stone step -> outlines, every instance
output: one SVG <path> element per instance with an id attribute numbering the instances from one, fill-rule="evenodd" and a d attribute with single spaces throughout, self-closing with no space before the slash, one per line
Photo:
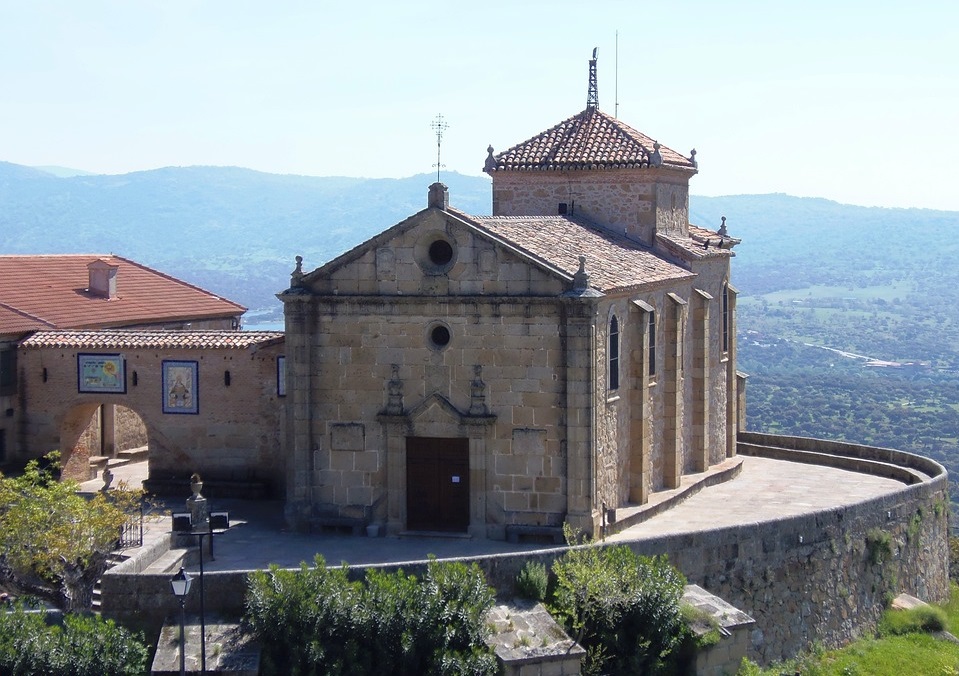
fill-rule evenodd
<path id="1" fill-rule="evenodd" d="M 124 459 L 130 462 L 134 462 L 147 459 L 149 452 L 149 446 L 142 446 L 134 448 L 119 451 L 117 454 L 117 459 Z"/>

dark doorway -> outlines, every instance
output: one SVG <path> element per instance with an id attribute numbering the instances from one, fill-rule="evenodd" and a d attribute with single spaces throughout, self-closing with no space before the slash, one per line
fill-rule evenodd
<path id="1" fill-rule="evenodd" d="M 469 525 L 469 440 L 464 438 L 445 438 L 407 437 L 407 526 L 408 530 L 459 532 L 466 532 Z"/>

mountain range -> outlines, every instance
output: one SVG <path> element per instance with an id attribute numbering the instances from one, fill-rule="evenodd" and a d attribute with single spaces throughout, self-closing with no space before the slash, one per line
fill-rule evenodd
<path id="1" fill-rule="evenodd" d="M 955 302 L 959 279 L 959 212 L 850 206 L 823 199 L 774 194 L 715 197 L 690 196 L 690 222 L 716 230 L 724 215 L 729 233 L 743 241 L 736 248 L 731 284 L 738 289 L 739 367 L 751 375 L 747 389 L 747 426 L 752 430 L 834 438 L 913 451 L 941 460 L 953 471 L 959 471 L 959 306 Z M 250 307 L 244 324 L 282 328 L 282 307 L 274 294 L 287 288 L 296 255 L 304 256 L 304 268 L 309 271 L 427 206 L 427 190 L 436 175 L 423 174 L 401 179 L 277 175 L 230 167 L 172 167 L 120 175 L 95 175 L 54 167 L 40 169 L 0 162 L 0 254 L 116 253 L 161 270 Z M 491 214 L 491 183 L 486 177 L 443 173 L 454 206 L 470 214 Z"/>

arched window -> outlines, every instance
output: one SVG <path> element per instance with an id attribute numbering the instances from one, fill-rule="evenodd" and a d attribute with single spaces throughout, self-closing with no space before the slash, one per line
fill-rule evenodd
<path id="1" fill-rule="evenodd" d="M 648 312 L 648 371 L 650 377 L 656 375 L 656 326 L 655 311 Z"/>
<path id="2" fill-rule="evenodd" d="M 618 320 L 614 314 L 610 320 L 609 331 L 609 390 L 615 390 L 619 388 L 619 333 Z"/>
<path id="3" fill-rule="evenodd" d="M 728 283 L 723 283 L 721 298 L 722 342 L 722 352 L 728 352 L 729 348 L 729 294 Z"/>

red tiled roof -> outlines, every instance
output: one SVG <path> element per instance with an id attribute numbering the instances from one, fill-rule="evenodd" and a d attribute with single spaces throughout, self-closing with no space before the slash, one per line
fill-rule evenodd
<path id="1" fill-rule="evenodd" d="M 678 280 L 692 278 L 694 274 L 661 258 L 648 249 L 619 235 L 584 224 L 566 216 L 495 216 L 487 217 L 471 216 L 449 209 L 463 219 L 518 248 L 528 255 L 572 277 L 579 270 L 579 256 L 586 256 L 585 270 L 590 275 L 589 286 L 604 292 L 627 289 L 667 280 Z"/>
<path id="2" fill-rule="evenodd" d="M 496 155 L 493 159 L 492 171 L 527 171 L 593 169 L 613 169 L 655 166 L 656 141 L 596 108 L 587 109 L 530 139 Z M 664 146 L 658 148 L 663 164 L 695 171 L 695 164 L 688 158 Z"/>
<path id="3" fill-rule="evenodd" d="M 26 314 L 4 304 L 0 302 L 0 334 L 20 334 L 31 331 L 47 328 L 51 328 L 50 324 L 39 319 Z"/>
<path id="4" fill-rule="evenodd" d="M 52 328 L 72 329 L 127 326 L 177 321 L 225 318 L 241 315 L 247 308 L 202 289 L 120 256 L 71 254 L 67 255 L 0 255 L 0 305 L 9 311 L 0 315 L 0 334 L 17 332 L 23 328 L 24 320 L 15 318 L 33 318 L 37 323 L 25 329 Z M 88 264 L 98 260 L 118 267 L 115 298 L 108 299 L 91 294 L 87 289 L 89 284 Z"/>
<path id="5" fill-rule="evenodd" d="M 133 349 L 175 349 L 180 348 L 203 349 L 243 349 L 255 346 L 266 346 L 284 341 L 284 333 L 276 331 L 145 331 L 99 330 L 95 331 L 38 331 L 20 343 L 21 347 L 32 348 Z"/>

